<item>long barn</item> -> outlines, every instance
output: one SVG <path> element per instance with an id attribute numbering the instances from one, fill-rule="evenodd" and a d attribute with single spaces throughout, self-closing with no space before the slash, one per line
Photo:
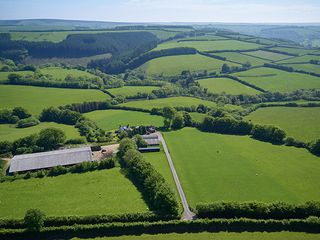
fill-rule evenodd
<path id="1" fill-rule="evenodd" d="M 59 150 L 47 152 L 19 155 L 13 157 L 10 164 L 9 173 L 21 172 L 37 170 L 50 168 L 56 166 L 65 166 L 72 165 L 87 161 L 92 161 L 92 153 L 90 147 L 85 147 L 81 148 L 78 148 Z"/>

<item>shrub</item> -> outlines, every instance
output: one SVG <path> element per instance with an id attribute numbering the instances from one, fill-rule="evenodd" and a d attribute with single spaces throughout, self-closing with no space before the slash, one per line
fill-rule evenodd
<path id="1" fill-rule="evenodd" d="M 311 152 L 316 155 L 319 156 L 320 156 L 320 139 L 317 140 L 316 140 L 311 144 L 310 148 L 310 152 Z"/>
<path id="2" fill-rule="evenodd" d="M 286 133 L 281 129 L 277 127 L 269 125 L 254 125 L 251 133 L 253 138 L 257 139 L 258 140 L 269 142 L 276 144 L 282 144 L 286 135 Z"/>
<path id="3" fill-rule="evenodd" d="M 48 128 L 40 131 L 39 136 L 37 140 L 37 144 L 38 146 L 43 148 L 46 150 L 51 150 L 56 149 L 60 146 L 64 144 L 66 138 L 65 134 L 62 130 L 54 128 Z"/>
<path id="4" fill-rule="evenodd" d="M 70 139 L 65 142 L 65 144 L 85 144 L 86 142 L 84 138 L 73 138 L 75 139 Z"/>
<path id="5" fill-rule="evenodd" d="M 29 117 L 29 118 L 22 119 L 18 121 L 17 126 L 17 128 L 25 128 L 38 125 L 40 122 L 39 120 L 33 117 Z"/>
<path id="6" fill-rule="evenodd" d="M 180 113 L 175 113 L 174 117 L 173 115 L 172 124 L 172 129 L 182 129 L 180 128 L 184 127 L 184 118 L 182 114 Z"/>
<path id="7" fill-rule="evenodd" d="M 24 218 L 24 222 L 28 230 L 34 232 L 39 232 L 43 226 L 44 224 L 45 214 L 39 210 L 37 209 L 31 209 L 27 211 Z"/>
<path id="8" fill-rule="evenodd" d="M 24 119 L 30 117 L 31 115 L 27 110 L 21 107 L 15 107 L 12 111 L 12 115 L 16 116 L 20 119 Z"/>

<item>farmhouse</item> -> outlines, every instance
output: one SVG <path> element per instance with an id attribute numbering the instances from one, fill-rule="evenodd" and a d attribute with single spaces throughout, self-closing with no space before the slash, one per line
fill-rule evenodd
<path id="1" fill-rule="evenodd" d="M 65 166 L 72 165 L 87 161 L 92 161 L 92 153 L 90 147 L 83 147 L 81 148 L 77 148 L 60 150 L 30 154 L 18 155 L 13 157 L 10 164 L 9 173 L 22 172 L 43 169 L 50 168 L 56 166 Z"/>

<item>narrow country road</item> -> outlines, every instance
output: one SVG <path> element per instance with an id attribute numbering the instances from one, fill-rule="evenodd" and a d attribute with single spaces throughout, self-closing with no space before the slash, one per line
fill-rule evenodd
<path id="1" fill-rule="evenodd" d="M 195 214 L 194 213 L 190 211 L 188 203 L 183 190 L 179 179 L 172 160 L 170 153 L 168 149 L 165 141 L 161 133 L 160 132 L 156 132 L 157 135 L 162 144 L 164 150 L 170 167 L 171 172 L 175 182 L 183 207 L 184 210 L 182 218 L 184 220 L 192 220 L 195 216 Z"/>

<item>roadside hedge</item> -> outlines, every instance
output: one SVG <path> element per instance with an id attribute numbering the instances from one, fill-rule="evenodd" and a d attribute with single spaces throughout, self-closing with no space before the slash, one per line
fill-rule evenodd
<path id="1" fill-rule="evenodd" d="M 198 218 L 239 218 L 268 219 L 274 219 L 278 220 L 287 219 L 304 219 L 311 216 L 315 216 L 320 217 L 320 201 L 311 201 L 301 204 L 293 204 L 282 202 L 278 202 L 266 203 L 258 202 L 252 201 L 254 202 L 219 202 L 198 204 L 196 207 L 197 215 Z"/>

